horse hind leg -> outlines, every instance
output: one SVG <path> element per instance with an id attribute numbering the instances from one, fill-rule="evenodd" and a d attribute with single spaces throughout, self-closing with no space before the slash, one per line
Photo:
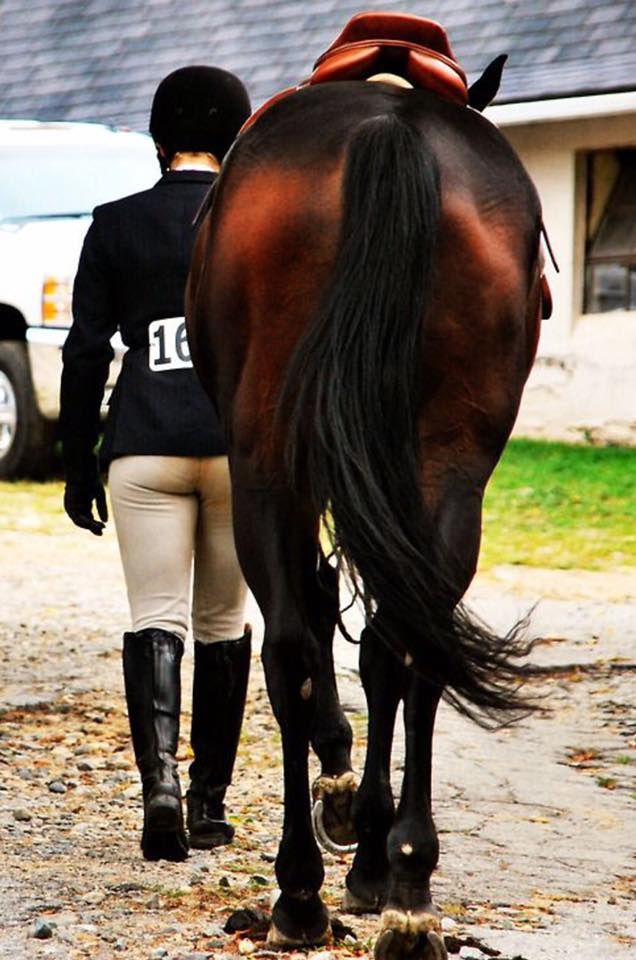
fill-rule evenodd
<path id="1" fill-rule="evenodd" d="M 400 801 L 387 841 L 389 868 L 386 899 L 380 920 L 380 931 L 375 947 L 375 960 L 446 960 L 447 954 L 441 932 L 441 919 L 431 897 L 430 880 L 439 858 L 439 845 L 432 813 L 432 747 L 435 718 L 442 690 L 409 669 L 405 687 L 404 722 L 406 748 L 403 780 Z M 451 618 L 456 604 L 460 601 L 474 574 L 479 548 L 481 509 L 480 487 L 475 483 L 466 489 L 455 483 L 441 502 L 437 515 L 438 530 L 445 547 L 447 587 L 439 602 L 439 616 Z"/>
<path id="2" fill-rule="evenodd" d="M 337 854 L 352 852 L 357 844 L 352 809 L 358 786 L 358 778 L 351 766 L 352 730 L 340 703 L 334 667 L 333 646 L 335 626 L 339 612 L 338 571 L 330 565 L 321 552 L 316 582 L 315 601 L 313 605 L 312 630 L 320 644 L 321 666 L 316 692 L 316 711 L 311 743 L 321 765 L 320 773 L 312 785 L 312 820 L 316 836 L 321 846 L 329 852 Z"/>
<path id="3" fill-rule="evenodd" d="M 440 960 L 447 956 L 441 933 L 441 919 L 431 900 L 430 879 L 439 857 L 439 846 L 431 809 L 431 776 L 432 742 L 435 715 L 441 692 L 416 675 L 411 674 L 404 702 L 404 722 L 406 746 L 405 769 L 400 801 L 387 841 L 389 872 L 386 899 L 380 920 L 380 930 L 375 949 L 376 960 L 392 960 L 399 957 L 407 957 L 416 960 Z"/>
<path id="4" fill-rule="evenodd" d="M 354 822 L 358 839 L 358 848 L 351 868 L 347 876 L 343 910 L 355 913 L 378 912 L 385 900 L 389 875 L 389 862 L 387 852 L 387 839 L 394 817 L 395 807 L 391 785 L 391 755 L 395 721 L 398 705 L 403 694 L 406 669 L 379 638 L 371 622 L 362 633 L 360 645 L 360 675 L 366 696 L 368 712 L 368 730 L 366 756 L 362 779 L 353 807 Z"/>
<path id="5" fill-rule="evenodd" d="M 324 874 L 321 856 L 313 833 L 310 812 L 308 757 L 316 707 L 316 692 L 321 666 L 319 645 L 309 629 L 308 602 L 310 580 L 314 577 L 317 552 L 315 519 L 303 512 L 289 492 L 256 489 L 253 483 L 237 481 L 245 475 L 235 462 L 233 491 L 235 539 L 241 565 L 263 615 L 265 627 L 262 655 L 269 698 L 281 731 L 284 783 L 284 824 L 275 867 L 280 894 L 273 908 L 268 942 L 271 947 L 282 948 L 325 944 L 332 938 L 329 917 L 320 895 Z"/>

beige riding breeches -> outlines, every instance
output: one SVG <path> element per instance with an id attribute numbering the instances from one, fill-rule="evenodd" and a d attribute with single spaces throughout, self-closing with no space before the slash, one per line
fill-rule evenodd
<path id="1" fill-rule="evenodd" d="M 143 455 L 118 458 L 111 463 L 109 473 L 109 492 L 127 589 L 134 632 L 152 627 L 168 630 L 186 640 L 191 605 L 193 637 L 206 644 L 243 636 L 246 588 L 237 559 L 233 534 L 229 470 L 227 457 L 192 458 Z"/>

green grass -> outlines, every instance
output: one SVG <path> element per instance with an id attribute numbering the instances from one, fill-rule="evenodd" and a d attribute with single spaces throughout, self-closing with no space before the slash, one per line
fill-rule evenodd
<path id="1" fill-rule="evenodd" d="M 509 445 L 487 489 L 484 506 L 483 536 L 480 566 L 483 570 L 502 563 L 568 569 L 606 570 L 612 567 L 636 565 L 636 449 L 596 447 L 514 439 Z"/>
<path id="2" fill-rule="evenodd" d="M 606 570 L 616 566 L 636 566 L 636 449 L 605 448 L 521 440 L 513 440 L 509 445 L 487 489 L 484 507 L 483 535 L 480 568 L 485 569 L 504 564 L 571 569 Z M 62 508 L 63 485 L 59 480 L 46 483 L 0 482 L 0 529 L 20 530 L 51 534 L 70 533 L 73 529 Z"/>
<path id="3" fill-rule="evenodd" d="M 51 534 L 67 533 L 73 530 L 72 523 L 63 511 L 63 483 L 59 481 L 39 482 L 5 482 L 0 482 L 0 530 L 7 530 Z"/>

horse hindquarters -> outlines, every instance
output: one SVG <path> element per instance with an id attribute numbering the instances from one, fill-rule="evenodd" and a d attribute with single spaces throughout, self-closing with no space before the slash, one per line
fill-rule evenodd
<path id="1" fill-rule="evenodd" d="M 370 771 L 358 806 L 360 829 L 369 824 L 383 848 L 357 872 L 388 902 L 379 954 L 409 955 L 415 932 L 418 958 L 442 957 L 443 948 L 431 927 L 428 882 L 438 854 L 430 812 L 430 743 L 437 696 L 446 683 L 454 684 L 459 696 L 485 710 L 510 706 L 510 695 L 499 683 L 510 651 L 505 646 L 484 657 L 491 636 L 454 620 L 454 606 L 462 592 L 457 583 L 472 574 L 472 559 L 461 576 L 441 565 L 439 492 L 423 506 L 422 460 L 444 465 L 449 440 L 444 430 L 421 442 L 423 356 L 434 356 L 440 345 L 430 340 L 431 312 L 427 310 L 434 273 L 452 272 L 457 256 L 440 255 L 438 224 L 440 198 L 437 160 L 418 131 L 390 113 L 379 115 L 376 108 L 348 139 L 342 228 L 338 258 L 329 278 L 303 261 L 302 285 L 289 289 L 287 264 L 312 245 L 296 233 L 292 252 L 268 226 L 290 211 L 300 222 L 307 211 L 307 177 L 293 171 L 293 157 L 285 170 L 284 193 L 268 219 L 262 199 L 242 230 L 227 230 L 228 248 L 240 247 L 251 230 L 261 230 L 269 256 L 268 271 L 248 257 L 239 262 L 237 286 L 249 325 L 258 321 L 267 332 L 264 344 L 254 346 L 253 327 L 230 410 L 238 553 L 266 620 L 265 659 L 269 694 L 283 734 L 285 773 L 285 826 L 276 871 L 283 894 L 274 911 L 274 924 L 287 946 L 327 934 L 319 891 L 323 872 L 308 821 L 307 743 L 316 734 L 310 717 L 317 693 L 312 681 L 322 667 L 309 612 L 316 558 L 315 531 L 302 524 L 305 512 L 314 518 L 331 503 L 341 553 L 360 572 L 377 605 L 377 632 L 399 658 L 406 677 L 399 696 L 408 699 L 407 722 L 422 734 L 411 743 L 401 815 L 390 828 L 391 799 L 386 789 L 378 812 L 366 801 L 376 776 L 388 780 L 391 716 L 398 704 L 393 694 L 383 709 L 372 691 L 368 709 L 379 729 L 369 741 L 369 757 L 384 737 L 383 760 Z M 279 383 L 259 377 L 260 369 L 250 366 L 254 357 L 262 358 L 267 373 L 288 369 L 279 419 L 275 420 Z M 283 483 L 280 450 L 270 441 L 282 424 L 289 425 L 287 457 L 291 473 Z M 291 365 L 279 346 L 311 320 Z M 404 663 L 408 652 L 431 677 L 430 689 L 411 676 Z M 488 442 L 488 414 L 478 409 L 482 399 L 467 392 L 465 408 L 482 420 Z M 442 332 L 443 343 L 452 343 L 463 314 L 463 304 Z M 448 379 L 449 369 L 433 365 L 432 406 L 438 384 Z M 310 484 L 311 503 L 300 508 L 289 487 L 304 490 Z M 461 436 L 454 470 L 463 478 L 467 464 Z M 472 355 L 478 352 L 471 324 L 466 325 Z M 426 862 L 421 877 L 413 877 L 412 865 Z M 219 286 L 227 283 L 228 270 L 217 270 Z M 322 294 L 313 304 L 304 292 L 313 289 Z M 413 913 L 423 918 L 415 931 L 409 927 Z M 264 307 L 258 300 L 262 289 L 271 297 Z M 455 372 L 463 388 L 463 358 Z M 256 416 L 244 402 L 256 396 Z M 361 844 L 359 867 L 371 847 Z M 414 822 L 408 838 L 403 833 L 409 818 Z M 261 150 L 258 168 L 268 167 Z M 489 470 L 497 459 L 488 452 Z M 236 317 L 224 316 L 230 329 Z M 411 844 L 415 857 L 401 848 Z"/>

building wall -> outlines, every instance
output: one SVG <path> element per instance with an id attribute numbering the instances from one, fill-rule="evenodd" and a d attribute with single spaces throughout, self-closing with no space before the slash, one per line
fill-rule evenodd
<path id="1" fill-rule="evenodd" d="M 636 444 L 636 311 L 617 311 L 598 314 L 582 314 L 584 244 L 585 186 L 581 156 L 588 151 L 636 144 L 636 114 L 623 116 L 511 126 L 502 130 L 519 154 L 535 183 L 542 199 L 545 223 L 560 269 L 557 275 L 548 259 L 546 268 L 554 299 L 554 315 L 543 323 L 537 362 L 527 385 L 516 429 L 518 435 Z"/>

